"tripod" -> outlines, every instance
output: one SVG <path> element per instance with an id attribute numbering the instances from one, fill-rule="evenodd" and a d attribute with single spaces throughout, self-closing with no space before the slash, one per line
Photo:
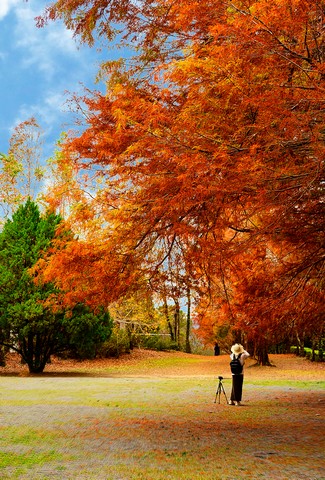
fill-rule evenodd
<path id="1" fill-rule="evenodd" d="M 220 376 L 218 377 L 219 381 L 216 392 L 216 394 L 214 402 L 215 404 L 218 397 L 218 402 L 220 405 L 220 399 L 221 393 L 223 393 L 225 397 L 226 401 L 227 404 L 228 402 L 224 387 L 222 382 L 223 378 L 223 377 Z"/>

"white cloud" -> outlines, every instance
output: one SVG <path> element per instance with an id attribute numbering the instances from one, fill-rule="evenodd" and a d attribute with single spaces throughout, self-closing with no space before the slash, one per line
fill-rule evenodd
<path id="1" fill-rule="evenodd" d="M 73 126 L 74 115 L 70 112 L 66 103 L 70 96 L 68 92 L 83 93 L 82 82 L 92 89 L 94 78 L 98 68 L 95 62 L 99 60 L 98 51 L 84 47 L 79 48 L 72 35 L 61 22 L 52 22 L 44 28 L 38 29 L 35 24 L 35 17 L 42 14 L 45 5 L 50 2 L 43 0 L 11 0 L 0 0 L 0 59 L 1 64 L 0 79 L 0 97 L 2 104 L 0 115 L 0 128 L 6 133 L 0 135 L 0 151 L 4 151 L 8 146 L 1 146 L 17 124 L 33 116 L 35 117 L 44 131 L 47 144 L 49 148 L 58 138 L 62 130 L 67 130 Z M 1 23 L 1 16 L 6 13 L 10 13 Z"/>
<path id="2" fill-rule="evenodd" d="M 17 4 L 19 0 L 1 0 L 0 3 L 0 20 L 6 16 L 9 12 L 11 8 Z"/>
<path id="3" fill-rule="evenodd" d="M 10 135 L 18 124 L 34 116 L 43 130 L 48 143 L 51 147 L 53 152 L 54 145 L 58 140 L 61 132 L 69 130 L 75 126 L 75 114 L 71 111 L 67 104 L 69 100 L 69 95 L 59 85 L 58 88 L 48 90 L 34 102 L 29 104 L 25 103 L 21 104 L 9 128 Z"/>
<path id="4" fill-rule="evenodd" d="M 24 52 L 22 63 L 23 67 L 28 68 L 33 66 L 43 73 L 50 79 L 56 72 L 56 59 L 58 55 L 69 57 L 77 57 L 78 53 L 78 48 L 76 42 L 72 37 L 72 33 L 59 23 L 51 23 L 45 28 L 40 29 L 35 26 L 35 17 L 42 12 L 41 6 L 37 10 L 33 10 L 30 4 L 18 5 L 15 10 L 16 16 L 16 25 L 14 31 L 14 44 L 17 50 Z"/>
<path id="5" fill-rule="evenodd" d="M 64 96 L 58 93 L 54 92 L 47 92 L 46 98 L 40 98 L 38 104 L 22 104 L 20 108 L 16 118 L 14 122 L 14 126 L 25 120 L 33 116 L 37 118 L 41 124 L 45 126 L 49 126 L 54 124 L 63 111 L 63 106 L 66 100 Z"/>

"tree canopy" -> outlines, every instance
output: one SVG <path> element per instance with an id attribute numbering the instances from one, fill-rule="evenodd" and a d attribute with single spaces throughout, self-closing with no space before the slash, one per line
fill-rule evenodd
<path id="1" fill-rule="evenodd" d="M 0 202 L 0 218 L 2 222 L 6 219 L 23 203 L 29 198 L 35 199 L 44 176 L 44 172 L 40 165 L 40 160 L 42 149 L 42 130 L 33 116 L 27 120 L 20 123 L 15 127 L 9 142 L 8 155 L 0 154 L 0 181 L 1 185 Z"/>
<path id="2" fill-rule="evenodd" d="M 92 290 L 94 302 L 112 300 L 144 278 L 153 283 L 164 270 L 168 257 L 186 278 L 186 285 L 197 294 L 197 321 L 201 323 L 207 320 L 212 330 L 221 322 L 226 322 L 239 338 L 244 334 L 262 354 L 281 330 L 281 337 L 323 332 L 324 208 L 323 198 L 325 143 L 324 102 L 325 72 L 325 41 L 324 34 L 325 2 L 321 0 L 178 1 L 170 0 L 56 0 L 37 21 L 41 27 L 49 20 L 62 19 L 82 41 L 92 44 L 95 37 L 109 43 L 113 39 L 132 48 L 135 53 L 132 61 L 107 62 L 102 65 L 100 75 L 106 82 L 107 92 L 86 92 L 82 98 L 75 98 L 75 106 L 83 116 L 84 128 L 68 135 L 63 144 L 57 171 L 66 171 L 70 164 L 70 179 L 78 182 L 71 205 L 71 220 L 82 224 L 84 243 L 73 244 L 51 260 L 47 270 L 49 280 L 58 275 L 58 284 L 64 289 L 72 275 L 76 282 L 75 297 L 81 296 L 86 284 Z M 56 206 L 65 199 L 65 183 L 60 183 L 49 198 Z"/>

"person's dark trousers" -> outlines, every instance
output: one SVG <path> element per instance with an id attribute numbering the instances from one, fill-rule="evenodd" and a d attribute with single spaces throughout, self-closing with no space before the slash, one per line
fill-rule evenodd
<path id="1" fill-rule="evenodd" d="M 231 401 L 235 401 L 240 402 L 242 399 L 243 377 L 244 378 L 243 374 L 235 374 L 233 375 L 232 376 L 232 386 L 231 397 Z"/>

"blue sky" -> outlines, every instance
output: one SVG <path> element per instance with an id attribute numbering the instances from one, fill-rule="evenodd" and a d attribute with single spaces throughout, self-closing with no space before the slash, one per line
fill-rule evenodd
<path id="1" fill-rule="evenodd" d="M 81 83 L 93 89 L 98 88 L 94 83 L 101 55 L 95 47 L 91 49 L 84 45 L 80 46 L 69 31 L 61 23 L 52 23 L 42 29 L 36 28 L 34 18 L 41 13 L 50 0 L 12 0 L 0 0 L 0 153 L 8 153 L 8 141 L 15 126 L 22 121 L 34 116 L 44 131 L 44 157 L 50 156 L 53 152 L 61 131 L 67 130 L 73 124 L 73 116 L 69 111 L 66 103 L 69 97 L 68 92 L 80 92 L 82 88 Z M 111 50 L 110 59 L 115 54 Z"/>

